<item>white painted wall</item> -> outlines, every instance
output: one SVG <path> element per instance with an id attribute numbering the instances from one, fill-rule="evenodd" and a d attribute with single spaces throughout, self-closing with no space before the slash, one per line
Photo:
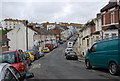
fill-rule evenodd
<path id="1" fill-rule="evenodd" d="M 47 30 L 50 29 L 54 29 L 56 25 L 47 25 Z"/>
<path id="2" fill-rule="evenodd" d="M 26 51 L 26 27 L 22 24 L 20 25 L 19 25 L 14 29 L 11 31 L 7 33 L 7 37 L 10 39 L 9 43 L 10 49 L 8 50 L 13 50 L 13 51 L 17 49 L 23 49 L 21 50 Z M 33 36 L 35 32 L 32 30 L 28 28 L 28 47 L 30 50 L 33 46 L 33 41 L 34 43 Z"/>
<path id="3" fill-rule="evenodd" d="M 17 25 L 24 24 L 22 22 L 14 21 L 6 21 L 2 20 L 1 23 L 1 27 L 2 25 L 3 29 L 7 28 L 8 29 L 14 29 Z"/>
<path id="4" fill-rule="evenodd" d="M 112 37 L 113 32 L 114 33 L 118 36 L 118 29 L 113 29 L 115 30 L 109 30 L 103 31 L 103 38 L 105 38 L 105 34 L 109 34 L 109 37 Z"/>

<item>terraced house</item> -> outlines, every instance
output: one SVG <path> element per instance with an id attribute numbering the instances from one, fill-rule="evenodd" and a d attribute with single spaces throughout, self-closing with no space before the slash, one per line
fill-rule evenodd
<path id="1" fill-rule="evenodd" d="M 96 16 L 97 17 L 93 19 L 88 21 L 88 22 L 84 24 L 82 28 L 79 32 L 78 47 L 77 51 L 81 53 L 80 54 L 84 56 L 85 54 L 86 56 L 87 49 L 95 42 L 100 41 L 98 40 L 103 40 L 111 37 L 113 38 L 118 36 L 118 5 L 117 0 L 114 0 L 114 3 L 113 0 L 110 0 L 109 3 L 100 10 L 100 14 L 99 12 Z"/>
<path id="2" fill-rule="evenodd" d="M 1 25 L 3 28 L 4 29 L 9 29 L 7 30 L 11 29 L 14 29 L 17 25 L 24 24 L 26 20 L 22 20 L 14 19 L 5 19 L 1 21 Z"/>
<path id="3" fill-rule="evenodd" d="M 102 25 L 103 35 L 103 39 L 109 38 L 110 37 L 114 37 L 118 36 L 118 6 L 119 8 L 117 1 L 117 0 L 115 1 L 117 2 L 112 2 L 112 0 L 110 0 L 108 4 L 104 7 L 101 9 L 102 19 Z"/>

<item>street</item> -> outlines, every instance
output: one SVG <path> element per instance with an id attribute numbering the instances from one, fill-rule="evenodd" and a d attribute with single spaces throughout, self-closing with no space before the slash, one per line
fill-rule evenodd
<path id="1" fill-rule="evenodd" d="M 65 43 L 61 45 L 60 46 L 49 53 L 44 56 L 46 57 L 43 57 L 38 60 L 37 60 L 34 62 L 33 63 L 29 71 L 34 73 L 34 78 L 32 79 L 119 79 L 120 77 L 118 76 L 114 76 L 110 74 L 108 70 L 103 69 L 95 68 L 91 70 L 86 69 L 84 62 L 82 62 L 74 60 L 66 60 L 64 53 L 64 49 L 66 48 L 67 43 Z"/>

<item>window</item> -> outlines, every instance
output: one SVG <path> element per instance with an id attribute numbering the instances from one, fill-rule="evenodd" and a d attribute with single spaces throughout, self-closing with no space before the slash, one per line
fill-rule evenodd
<path id="1" fill-rule="evenodd" d="M 105 34 L 105 39 L 108 39 L 109 38 L 109 34 Z"/>
<path id="2" fill-rule="evenodd" d="M 117 36 L 116 33 L 112 33 L 112 38 L 115 38 Z"/>
<path id="3" fill-rule="evenodd" d="M 14 74 L 15 74 L 18 79 L 22 78 L 21 77 L 20 73 L 13 67 L 11 65 L 10 68 Z"/>
<path id="4" fill-rule="evenodd" d="M 25 61 L 25 56 L 23 52 L 21 51 L 19 51 L 18 54 L 19 61 L 21 62 Z"/>
<path id="5" fill-rule="evenodd" d="M 98 35 L 97 37 L 96 35 L 96 41 L 99 41 L 100 40 Z"/>
<path id="6" fill-rule="evenodd" d="M 114 23 L 114 11 L 111 11 L 110 15 L 111 17 L 111 24 Z"/>
<path id="7" fill-rule="evenodd" d="M 15 52 L 11 52 L 7 53 L 4 53 L 0 54 L 1 60 L 0 58 L 0 62 L 4 63 L 8 63 L 12 64 L 16 62 L 15 57 Z"/>
<path id="8" fill-rule="evenodd" d="M 94 44 L 91 49 L 90 51 L 92 52 L 96 52 L 97 45 L 95 44 Z"/>
<path id="9" fill-rule="evenodd" d="M 9 69 L 7 69 L 5 73 L 4 79 L 6 80 L 4 81 L 18 81 L 14 78 L 16 77 L 11 73 Z"/>
<path id="10" fill-rule="evenodd" d="M 103 16 L 103 25 L 105 25 L 105 13 Z"/>
<path id="11" fill-rule="evenodd" d="M 87 39 L 87 47 L 89 47 L 89 39 Z"/>

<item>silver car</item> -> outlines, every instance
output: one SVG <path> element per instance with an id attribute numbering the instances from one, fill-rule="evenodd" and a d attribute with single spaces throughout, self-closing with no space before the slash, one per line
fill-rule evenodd
<path id="1" fill-rule="evenodd" d="M 73 52 L 73 48 L 66 48 L 65 51 L 65 57 L 69 52 Z"/>
<path id="2" fill-rule="evenodd" d="M 24 79 L 28 77 L 29 78 L 30 78 L 34 75 L 28 76 L 25 75 L 23 78 L 18 71 L 12 66 L 10 64 L 4 63 L 0 63 L 0 81 L 24 81 Z"/>

